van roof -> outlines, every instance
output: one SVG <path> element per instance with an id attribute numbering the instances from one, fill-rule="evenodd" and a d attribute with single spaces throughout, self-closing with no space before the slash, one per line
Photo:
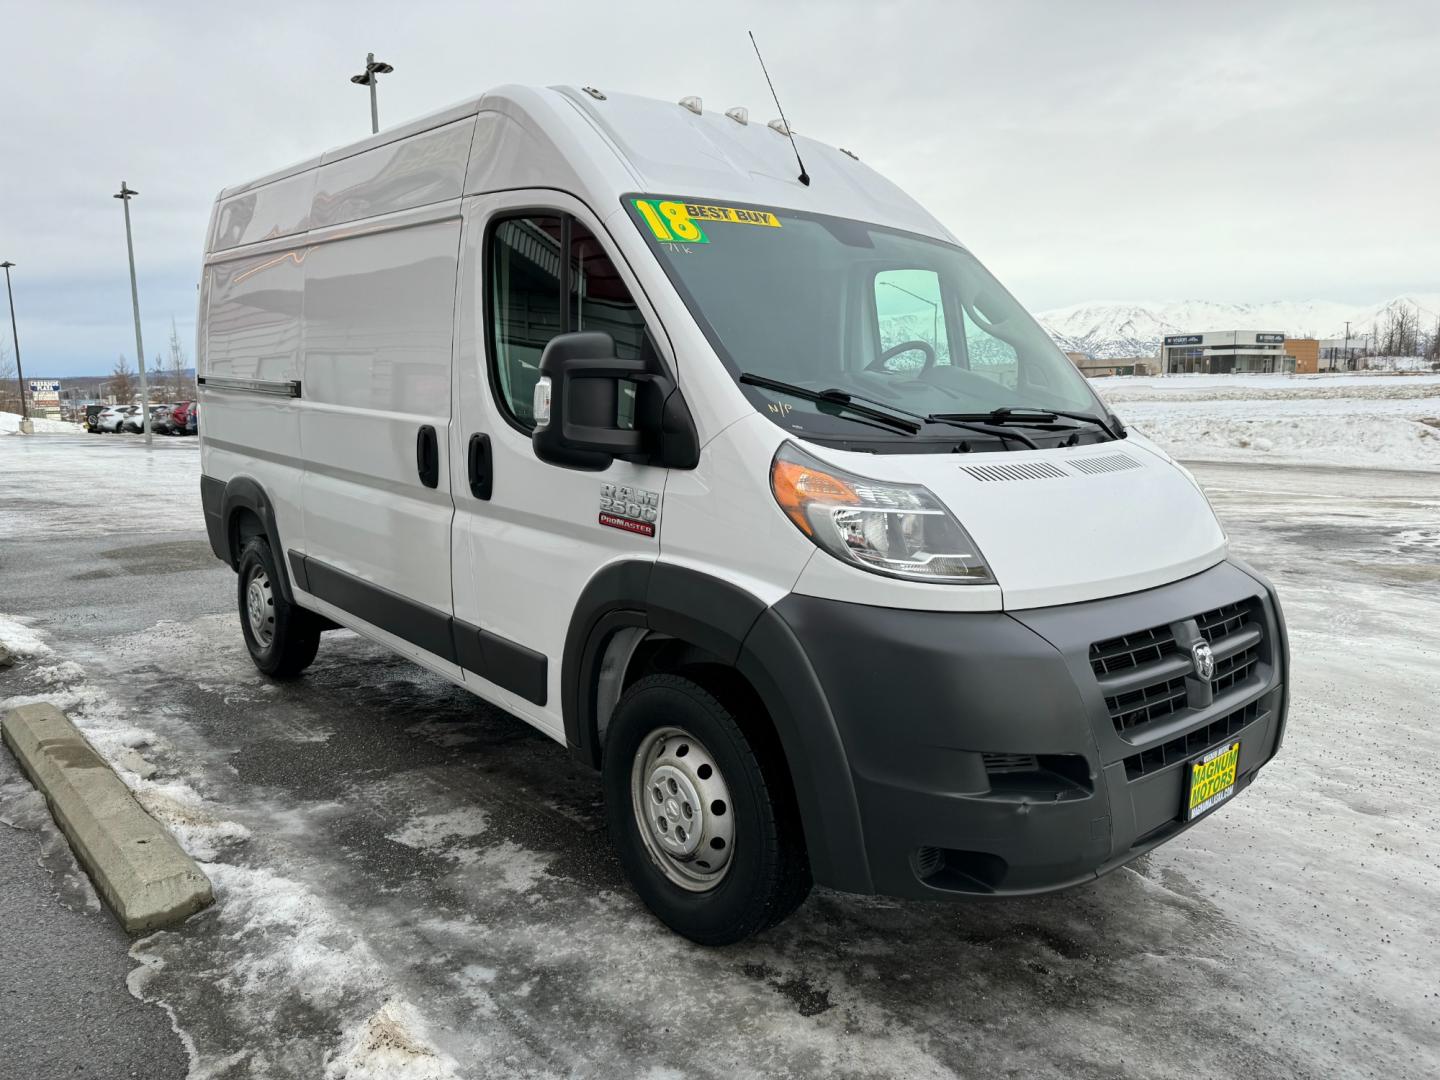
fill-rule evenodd
<path id="1" fill-rule="evenodd" d="M 741 123 L 717 111 L 694 112 L 681 104 L 633 95 L 565 87 L 507 86 L 329 151 L 220 192 L 207 251 L 218 251 L 476 193 L 528 187 L 556 187 L 568 190 L 604 215 L 628 192 L 644 192 L 830 214 L 908 230 L 954 242 L 954 236 L 900 188 L 848 153 L 806 137 L 795 136 L 812 183 L 803 186 L 788 138 L 762 122 Z"/>

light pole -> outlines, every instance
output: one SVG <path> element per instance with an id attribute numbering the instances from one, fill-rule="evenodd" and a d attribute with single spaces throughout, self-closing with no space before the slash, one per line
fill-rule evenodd
<path id="1" fill-rule="evenodd" d="M 128 188 L 126 182 L 122 180 L 121 190 L 112 197 L 121 200 L 124 210 L 134 321 L 140 385 L 143 429 L 147 448 L 152 447 L 152 437 L 145 360 L 141 330 L 140 311 L 138 301 L 138 292 L 129 209 L 129 199 L 140 192 Z"/>
<path id="2" fill-rule="evenodd" d="M 376 61 L 374 52 L 367 54 L 365 71 L 351 77 L 351 82 L 360 85 L 369 86 L 372 127 L 372 134 L 378 133 L 377 81 L 379 75 L 392 73 L 394 69 L 387 63 Z"/>
<path id="3" fill-rule="evenodd" d="M 21 413 L 22 419 L 21 430 L 25 432 L 28 428 L 28 408 L 26 402 L 23 370 L 18 343 L 18 333 L 14 310 L 13 293 L 10 277 L 10 271 L 16 264 L 7 260 L 0 263 L 5 271 L 12 327 L 12 339 L 14 343 L 17 369 L 17 379 L 20 395 Z"/>

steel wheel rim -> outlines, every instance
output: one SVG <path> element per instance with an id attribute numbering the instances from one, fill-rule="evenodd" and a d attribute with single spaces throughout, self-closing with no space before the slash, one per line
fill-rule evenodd
<path id="1" fill-rule="evenodd" d="M 275 625 L 275 612 L 273 591 L 268 576 L 263 568 L 257 567 L 250 575 L 246 588 L 245 612 L 253 637 L 262 648 L 268 648 L 273 641 Z"/>
<path id="2" fill-rule="evenodd" d="M 649 733 L 636 750 L 631 775 L 632 813 L 650 858 L 671 882 L 689 891 L 702 892 L 715 888 L 730 869 L 734 845 L 734 810 L 727 784 L 713 756 L 702 743 L 680 727 L 666 726 Z"/>

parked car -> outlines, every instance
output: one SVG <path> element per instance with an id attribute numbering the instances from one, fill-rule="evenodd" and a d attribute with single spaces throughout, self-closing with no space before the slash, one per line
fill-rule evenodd
<path id="1" fill-rule="evenodd" d="M 152 433 L 159 433 L 164 434 L 170 422 L 170 406 L 162 404 L 151 404 L 150 409 L 150 425 Z M 123 431 L 134 433 L 142 433 L 144 429 L 140 406 L 134 406 L 134 412 L 124 423 L 122 427 Z"/>
<path id="2" fill-rule="evenodd" d="M 117 433 L 124 430 L 124 425 L 133 415 L 138 417 L 139 407 L 131 405 L 104 407 L 97 417 L 94 431 L 105 433 Z"/>
<path id="3" fill-rule="evenodd" d="M 92 433 L 98 433 L 100 430 L 98 426 L 99 417 L 108 408 L 104 404 L 98 403 L 86 404 L 84 417 L 81 421 L 86 430 Z"/>
<path id="4" fill-rule="evenodd" d="M 195 402 L 183 401 L 171 406 L 169 434 L 182 435 L 195 433 L 195 428 L 192 422 L 192 415 L 194 411 Z"/>
<path id="5" fill-rule="evenodd" d="M 156 434 L 173 435 L 178 433 L 176 427 L 174 417 L 174 406 L 169 404 L 151 405 L 151 424 L 152 432 Z"/>

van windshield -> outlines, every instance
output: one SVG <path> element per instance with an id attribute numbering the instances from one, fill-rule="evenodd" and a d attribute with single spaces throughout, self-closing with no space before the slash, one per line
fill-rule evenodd
<path id="1" fill-rule="evenodd" d="M 673 197 L 626 197 L 626 206 L 732 376 L 746 375 L 815 392 L 834 391 L 909 414 L 980 415 L 999 410 L 1060 410 L 1104 417 L 1106 412 L 1084 379 L 1044 331 L 972 255 L 958 246 L 854 220 L 758 206 L 720 206 Z M 756 407 L 782 427 L 812 436 L 857 437 L 874 421 L 767 386 L 741 385 Z M 957 432 L 925 424 L 924 434 L 953 438 Z"/>

